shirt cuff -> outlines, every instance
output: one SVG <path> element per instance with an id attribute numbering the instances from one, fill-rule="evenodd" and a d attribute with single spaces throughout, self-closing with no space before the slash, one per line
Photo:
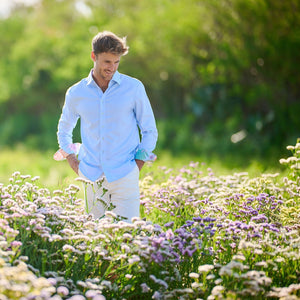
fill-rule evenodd
<path id="1" fill-rule="evenodd" d="M 147 152 L 147 151 L 143 149 L 139 149 L 136 153 L 135 155 L 135 159 L 141 160 L 144 161 L 155 161 L 157 157 L 156 155 L 151 152 Z"/>
<path id="2" fill-rule="evenodd" d="M 78 154 L 80 149 L 81 143 L 76 143 L 68 145 L 68 151 L 70 151 L 69 153 L 63 150 L 64 149 L 59 149 L 53 156 L 54 160 L 59 161 L 66 159 L 66 158 L 69 154 L 73 154 L 73 152 L 76 156 Z"/>

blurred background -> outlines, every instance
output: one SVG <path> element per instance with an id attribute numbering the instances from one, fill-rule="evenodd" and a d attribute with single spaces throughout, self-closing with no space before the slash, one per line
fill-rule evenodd
<path id="1" fill-rule="evenodd" d="M 130 50 L 128 55 L 122 58 L 119 71 L 138 78 L 145 84 L 157 121 L 159 136 L 156 154 L 167 152 L 172 156 L 205 157 L 219 159 L 229 167 L 246 166 L 255 159 L 265 165 L 278 164 L 278 159 L 284 155 L 288 144 L 295 144 L 300 128 L 300 0 L 125 0 L 0 0 L 0 155 L 4 164 L 15 149 L 23 149 L 19 153 L 55 152 L 57 148 L 56 131 L 66 89 L 87 75 L 92 67 L 90 56 L 92 37 L 100 31 L 109 30 L 121 36 L 126 36 Z M 81 141 L 77 128 L 74 135 L 74 141 Z"/>

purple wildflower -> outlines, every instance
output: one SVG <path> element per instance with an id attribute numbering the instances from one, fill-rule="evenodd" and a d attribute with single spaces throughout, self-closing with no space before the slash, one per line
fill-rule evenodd
<path id="1" fill-rule="evenodd" d="M 151 256 L 152 260 L 157 263 L 158 263 L 158 264 L 163 262 L 164 260 L 164 258 L 162 254 L 158 251 L 154 252 L 151 254 Z"/>
<path id="2" fill-rule="evenodd" d="M 190 246 L 188 247 L 184 249 L 183 248 L 182 254 L 184 255 L 188 255 L 190 257 L 198 250 L 195 248 L 193 248 Z"/>
<path id="3" fill-rule="evenodd" d="M 260 214 L 256 216 L 251 218 L 251 221 L 258 223 L 260 223 L 267 222 L 268 220 L 268 219 L 264 214 Z"/>
<path id="4" fill-rule="evenodd" d="M 174 223 L 173 221 L 166 223 L 164 226 L 168 228 L 169 227 L 173 227 Z"/>
<path id="5" fill-rule="evenodd" d="M 157 237 L 159 238 L 154 237 L 152 241 L 152 246 L 158 248 L 163 242 L 165 240 L 164 237 Z"/>

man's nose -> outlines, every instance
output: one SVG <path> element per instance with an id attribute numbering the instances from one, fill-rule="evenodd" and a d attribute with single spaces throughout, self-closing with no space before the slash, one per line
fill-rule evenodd
<path id="1" fill-rule="evenodd" d="M 111 71 L 115 71 L 116 69 L 115 65 L 113 64 L 112 64 L 108 66 L 108 70 Z"/>

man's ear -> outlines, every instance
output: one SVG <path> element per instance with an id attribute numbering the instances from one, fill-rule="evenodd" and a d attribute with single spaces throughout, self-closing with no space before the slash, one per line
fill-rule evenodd
<path id="1" fill-rule="evenodd" d="M 94 52 L 92 50 L 91 54 L 91 58 L 95 63 L 96 57 L 96 56 Z"/>

